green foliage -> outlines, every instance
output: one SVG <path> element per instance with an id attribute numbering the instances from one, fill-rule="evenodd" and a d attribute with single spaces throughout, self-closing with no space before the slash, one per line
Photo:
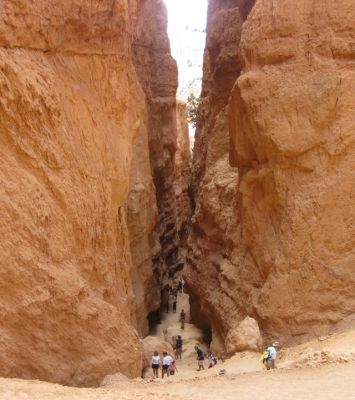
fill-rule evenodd
<path id="1" fill-rule="evenodd" d="M 192 128 L 196 128 L 197 124 L 198 116 L 198 107 L 200 99 L 196 97 L 192 92 L 188 97 L 187 102 L 187 119 L 189 123 L 194 127 Z"/>

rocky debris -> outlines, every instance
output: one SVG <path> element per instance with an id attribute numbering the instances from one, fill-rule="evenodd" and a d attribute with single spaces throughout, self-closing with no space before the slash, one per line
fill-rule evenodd
<path id="1" fill-rule="evenodd" d="M 227 354 L 232 355 L 236 352 L 246 351 L 246 350 L 258 352 L 262 350 L 263 341 L 260 332 L 258 324 L 256 320 L 247 316 L 246 318 L 235 327 L 230 330 L 226 338 L 226 346 Z"/>

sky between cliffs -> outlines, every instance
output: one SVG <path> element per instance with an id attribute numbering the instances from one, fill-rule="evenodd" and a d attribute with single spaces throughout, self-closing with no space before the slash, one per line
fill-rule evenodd
<path id="1" fill-rule="evenodd" d="M 178 97 L 185 100 L 192 91 L 197 97 L 200 94 L 202 73 L 203 53 L 205 45 L 205 34 L 207 14 L 207 0 L 164 0 L 168 10 L 168 32 L 171 44 L 172 54 L 177 61 L 179 70 L 179 84 Z"/>

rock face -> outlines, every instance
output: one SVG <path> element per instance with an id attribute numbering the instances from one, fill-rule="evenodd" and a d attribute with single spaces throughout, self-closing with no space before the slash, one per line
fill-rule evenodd
<path id="1" fill-rule="evenodd" d="M 186 103 L 182 101 L 177 101 L 177 150 L 175 154 L 174 165 L 174 191 L 176 203 L 176 224 L 179 237 L 179 242 L 181 249 L 184 249 L 186 243 L 188 231 L 188 223 L 190 222 L 191 212 L 191 201 L 189 192 L 189 188 L 191 180 L 191 155 L 188 124 L 186 117 Z"/>
<path id="2" fill-rule="evenodd" d="M 238 324 L 235 328 L 231 328 L 226 338 L 226 348 L 227 354 L 231 355 L 236 352 L 248 350 L 251 351 L 261 351 L 263 343 L 258 324 L 256 320 L 247 316 L 243 321 Z"/>
<path id="3" fill-rule="evenodd" d="M 355 88 L 354 48 L 355 30 L 353 23 L 355 12 L 351 1 L 342 0 L 335 6 L 330 0 L 320 4 L 301 1 L 296 3 L 289 1 L 258 1 L 243 29 L 241 48 L 243 71 L 234 88 L 231 101 L 231 159 L 241 172 L 240 189 L 242 200 L 242 241 L 262 279 L 262 286 L 255 289 L 253 306 L 264 328 L 270 332 L 295 335 L 327 329 L 330 325 L 355 311 L 354 274 L 355 250 L 355 209 L 354 194 L 355 176 L 353 172 L 355 165 L 355 122 L 351 116 L 355 103 L 353 95 Z"/>
<path id="4" fill-rule="evenodd" d="M 156 272 L 157 261 L 173 266 L 177 258 L 176 239 L 170 249 L 162 242 L 163 256 L 160 255 L 159 235 L 169 232 L 176 236 L 173 188 L 173 163 L 176 146 L 176 116 L 175 112 L 176 66 L 169 53 L 165 12 L 160 1 L 111 1 L 65 0 L 51 4 L 45 1 L 5 0 L 0 3 L 0 160 L 1 165 L 0 252 L 0 295 L 0 372 L 1 376 L 39 379 L 71 385 L 97 385 L 105 375 L 121 372 L 130 377 L 141 375 L 142 347 L 135 326 L 141 335 L 147 332 L 146 314 L 160 306 L 160 270 Z M 150 68 L 146 78 L 137 59 L 138 48 L 142 50 L 143 61 Z M 155 188 L 150 169 L 152 164 Z"/>
<path id="5" fill-rule="evenodd" d="M 155 248 L 161 250 L 153 252 L 153 265 L 155 281 L 161 285 L 167 276 L 173 274 L 182 264 L 179 252 L 179 226 L 185 223 L 181 220 L 177 225 L 177 203 L 175 197 L 176 184 L 174 186 L 175 154 L 178 148 L 177 139 L 177 106 L 176 102 L 177 78 L 177 68 L 175 60 L 171 57 L 169 40 L 166 33 L 167 29 L 167 14 L 165 6 L 162 0 L 143 1 L 139 9 L 139 16 L 134 39 L 133 58 L 139 78 L 141 84 L 146 96 L 148 142 L 151 170 L 155 187 L 158 212 L 158 218 L 154 233 L 157 240 Z M 147 309 L 151 311 L 158 308 L 156 302 L 152 301 Z M 154 297 L 159 299 L 160 294 L 155 291 Z"/>
<path id="6" fill-rule="evenodd" d="M 194 150 L 192 188 L 195 203 L 195 207 L 189 241 L 189 262 L 185 272 L 190 298 L 192 319 L 206 330 L 211 329 L 213 335 L 212 350 L 219 353 L 225 352 L 225 339 L 230 329 L 234 328 L 235 323 L 246 317 L 240 310 L 242 301 L 236 268 L 238 258 L 239 220 L 238 170 L 229 165 L 228 106 L 229 95 L 240 72 L 240 64 L 237 56 L 243 18 L 240 6 L 244 5 L 237 1 L 210 1 L 208 12 L 207 36 L 204 60 L 204 73 L 197 131 Z"/>
<path id="7" fill-rule="evenodd" d="M 354 106 L 354 50 L 352 46 L 355 35 L 353 25 L 354 11 L 350 1 L 343 0 L 334 7 L 329 0 L 322 4 L 300 1 L 257 1 L 242 28 L 242 37 L 238 51 L 241 21 L 246 17 L 242 1 L 210 2 L 204 69 L 202 100 L 193 168 L 193 186 L 196 205 L 189 242 L 189 265 L 186 276 L 193 303 L 200 306 L 193 308 L 193 319 L 213 332 L 212 347 L 221 352 L 226 351 L 226 340 L 235 326 L 248 315 L 256 319 L 265 337 L 281 337 L 285 339 L 327 331 L 331 325 L 355 311 L 354 274 L 354 183 L 355 152 L 354 120 L 349 116 Z M 233 168 L 227 165 L 228 152 L 231 157 Z M 220 73 L 226 67 L 235 74 Z M 227 143 L 229 122 L 231 145 Z M 232 90 L 232 98 L 228 109 L 228 97 Z M 253 5 L 245 3 L 247 11 Z"/>

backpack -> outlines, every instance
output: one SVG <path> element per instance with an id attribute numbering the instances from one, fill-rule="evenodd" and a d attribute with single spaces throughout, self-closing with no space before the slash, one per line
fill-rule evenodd
<path id="1" fill-rule="evenodd" d="M 267 364 L 268 360 L 269 362 L 270 355 L 269 351 L 267 349 L 265 350 L 264 351 L 261 356 L 260 359 L 261 360 L 263 364 Z"/>

